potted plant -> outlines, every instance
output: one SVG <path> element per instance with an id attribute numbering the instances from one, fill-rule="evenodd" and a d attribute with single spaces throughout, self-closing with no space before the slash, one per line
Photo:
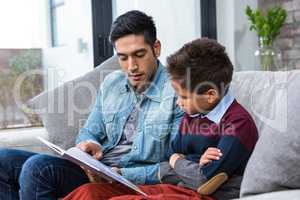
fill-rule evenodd
<path id="1" fill-rule="evenodd" d="M 251 23 L 250 28 L 251 31 L 256 31 L 259 38 L 259 50 L 254 53 L 260 59 L 260 63 L 262 70 L 269 70 L 274 69 L 274 66 L 276 66 L 276 58 L 277 54 L 273 46 L 273 42 L 280 32 L 280 29 L 283 25 L 286 19 L 287 15 L 286 10 L 280 7 L 274 7 L 267 10 L 265 16 L 260 9 L 252 10 L 248 5 L 246 8 L 246 14 L 248 18 Z"/>

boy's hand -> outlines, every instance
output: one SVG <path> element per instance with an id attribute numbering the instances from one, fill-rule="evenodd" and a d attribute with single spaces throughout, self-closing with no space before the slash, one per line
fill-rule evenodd
<path id="1" fill-rule="evenodd" d="M 211 162 L 213 161 L 211 160 L 219 160 L 222 155 L 221 151 L 220 150 L 220 149 L 212 147 L 211 147 L 207 149 L 202 155 L 200 159 L 199 164 L 202 166 L 207 164 Z"/>
<path id="2" fill-rule="evenodd" d="M 184 158 L 185 156 L 182 154 L 174 153 L 170 158 L 169 162 L 170 166 L 174 169 L 176 161 L 180 158 Z"/>

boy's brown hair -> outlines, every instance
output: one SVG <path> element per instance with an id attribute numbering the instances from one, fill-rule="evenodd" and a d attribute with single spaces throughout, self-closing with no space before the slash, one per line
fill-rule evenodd
<path id="1" fill-rule="evenodd" d="M 171 76 L 172 80 L 179 82 L 182 87 L 190 92 L 195 92 L 198 94 L 203 94 L 208 90 L 212 88 L 217 89 L 220 95 L 224 95 L 232 79 L 233 66 L 228 56 L 225 51 L 225 48 L 216 41 L 211 39 L 205 38 L 197 39 L 184 45 L 183 47 L 173 54 L 167 58 L 167 69 Z"/>

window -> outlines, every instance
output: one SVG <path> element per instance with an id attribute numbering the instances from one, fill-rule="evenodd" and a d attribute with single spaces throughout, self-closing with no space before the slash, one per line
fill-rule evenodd
<path id="1" fill-rule="evenodd" d="M 94 63 L 94 57 L 100 57 L 98 53 L 93 54 L 94 50 L 93 47 L 97 45 L 99 53 L 105 52 L 104 56 L 108 56 L 108 50 L 103 51 L 105 45 L 97 40 L 99 34 L 108 35 L 111 20 L 102 20 L 102 10 L 106 10 L 106 15 L 111 14 L 111 7 L 107 7 L 102 6 L 103 2 L 109 3 L 111 0 L 75 0 L 28 0 L 24 1 L 16 0 L 6 0 L 0 1 L 0 22 L 1 26 L 0 49 L 0 129 L 19 128 L 41 125 L 41 121 L 34 116 L 30 116 L 28 110 L 24 109 L 24 103 L 45 90 L 50 90 L 68 81 L 76 78 L 94 69 Z M 98 17 L 97 23 L 93 31 L 93 14 Z M 107 24 L 104 33 L 102 29 L 103 23 Z M 47 108 L 40 108 L 46 112 Z M 103 9 L 97 9 L 100 5 Z M 94 41 L 93 36 L 94 34 L 96 38 Z M 92 14 L 92 10 L 96 11 Z"/>
<path id="2" fill-rule="evenodd" d="M 23 103 L 42 92 L 44 89 L 44 82 L 42 60 L 43 37 L 42 28 L 45 23 L 42 16 L 46 16 L 45 12 L 42 9 L 45 5 L 43 1 L 39 0 L 28 0 L 26 1 L 10 0 L 8 1 L 1 1 L 0 6 L 0 23 L 2 27 L 1 29 L 0 48 L 0 129 L 15 128 L 31 126 L 40 126 L 41 124 L 40 120 L 35 116 L 29 114 L 24 108 Z"/>
<path id="3" fill-rule="evenodd" d="M 66 44 L 67 35 L 65 27 L 66 27 L 66 23 L 64 23 L 64 16 L 65 4 L 64 0 L 50 0 L 50 10 L 51 30 L 51 37 L 52 46 L 54 47 L 58 46 L 62 46 Z"/>

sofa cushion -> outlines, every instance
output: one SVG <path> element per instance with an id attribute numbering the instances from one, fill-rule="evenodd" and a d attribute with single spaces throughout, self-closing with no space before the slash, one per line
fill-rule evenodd
<path id="1" fill-rule="evenodd" d="M 240 103 L 245 106 L 252 115 L 257 125 L 260 136 L 253 153 L 248 162 L 244 175 L 241 188 L 241 196 L 245 196 L 273 191 L 300 188 L 300 114 L 299 116 L 300 106 L 299 102 L 300 98 L 300 70 L 285 72 L 240 72 L 235 74 L 232 87 Z"/>
<path id="2" fill-rule="evenodd" d="M 46 131 L 43 127 L 29 127 L 31 128 L 11 129 L 0 130 L 0 147 L 3 148 L 11 148 L 24 150 L 36 152 L 41 153 L 51 153 L 52 151 L 38 140 L 37 137 L 41 137 L 47 139 L 48 139 L 48 135 Z"/>
<path id="3" fill-rule="evenodd" d="M 46 91 L 35 97 L 27 103 L 29 108 L 31 109 L 41 117 L 43 124 L 49 134 L 49 140 L 64 148 L 68 148 L 74 145 L 75 138 L 80 128 L 84 123 L 95 101 L 97 91 L 104 77 L 111 72 L 120 68 L 117 57 L 112 57 L 90 72 L 74 80 L 67 82 L 51 91 Z"/>
<path id="4" fill-rule="evenodd" d="M 291 200 L 299 200 L 300 194 L 300 190 L 286 190 L 284 191 L 280 191 L 272 192 L 264 194 L 256 195 L 248 197 L 242 198 L 239 200 L 284 200 L 282 199 Z"/>

